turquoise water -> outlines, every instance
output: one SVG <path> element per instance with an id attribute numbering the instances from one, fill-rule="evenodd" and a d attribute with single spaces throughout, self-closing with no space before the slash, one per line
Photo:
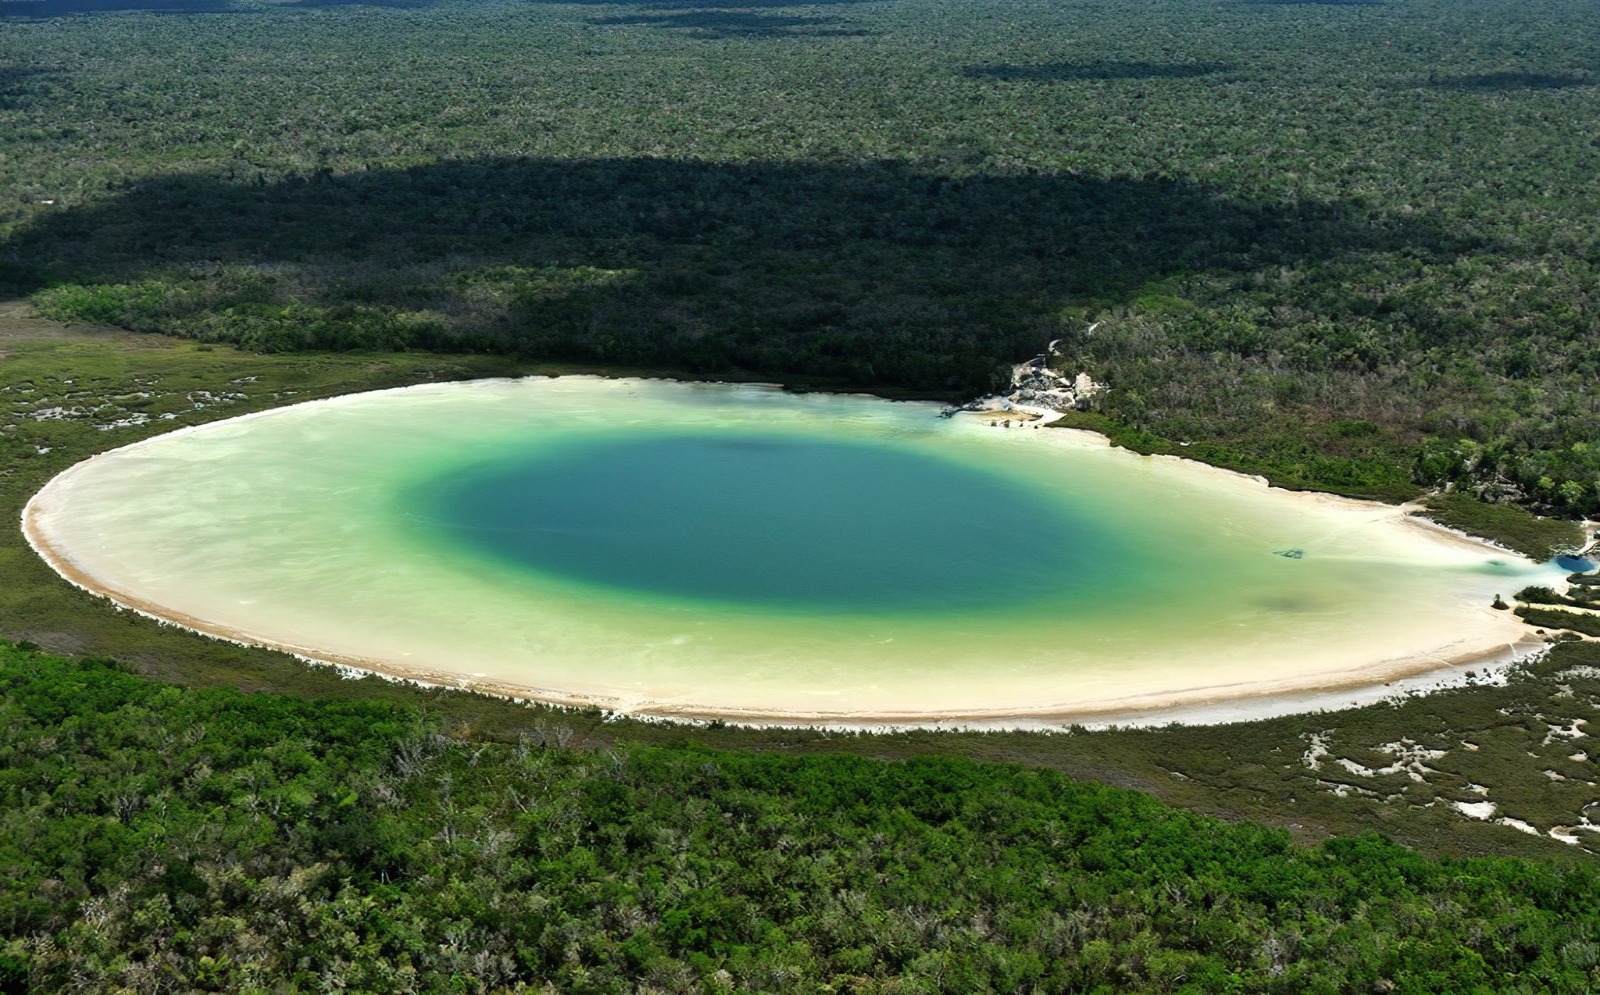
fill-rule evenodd
<path id="1" fill-rule="evenodd" d="M 1017 592 L 991 582 L 1027 556 L 1047 556 L 1084 587 L 1118 555 L 1117 544 L 1091 522 L 1013 480 L 935 456 L 882 446 L 775 435 L 711 434 L 593 437 L 532 456 L 516 453 L 426 483 L 414 493 L 416 521 L 468 547 L 517 567 L 604 586 L 687 599 L 709 599 L 794 611 L 852 612 L 969 610 L 1018 601 Z"/>
<path id="2" fill-rule="evenodd" d="M 973 418 L 939 419 L 936 406 L 723 385 L 571 377 L 433 385 L 313 402 L 161 436 L 84 462 L 50 483 L 29 509 L 34 529 L 78 575 L 121 600 L 209 632 L 433 680 L 664 714 L 894 717 L 1078 714 L 1389 676 L 1503 648 L 1525 630 L 1488 602 L 1559 574 L 1423 531 L 1396 509 L 1271 490 L 1250 479 L 1182 461 L 1139 457 L 1069 430 L 992 428 Z"/>

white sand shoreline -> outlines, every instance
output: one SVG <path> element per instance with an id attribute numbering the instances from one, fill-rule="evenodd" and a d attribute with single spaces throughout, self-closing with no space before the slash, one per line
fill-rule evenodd
<path id="1" fill-rule="evenodd" d="M 173 610 L 91 576 L 42 522 L 53 491 L 66 488 L 73 476 L 108 453 L 95 455 L 58 475 L 29 500 L 22 513 L 22 529 L 31 547 L 70 584 L 147 617 L 241 645 L 264 646 L 294 654 L 306 660 L 394 679 L 573 708 L 597 707 L 608 712 L 650 720 L 715 721 L 764 726 L 800 726 L 835 729 L 976 728 L 997 729 L 1057 729 L 1071 725 L 1153 725 L 1253 719 L 1379 700 L 1401 691 L 1465 681 L 1465 671 L 1499 672 L 1540 651 L 1545 642 L 1508 613 L 1491 613 L 1469 645 L 1460 644 L 1378 660 L 1333 674 L 1319 673 L 1172 688 L 1164 691 L 1078 701 L 965 709 L 903 710 L 891 707 L 838 710 L 787 709 L 735 704 L 697 705 L 597 688 L 565 690 L 492 680 L 339 651 L 338 647 L 298 645 Z M 1274 489 L 1262 479 L 1175 456 L 1145 456 L 1129 453 L 1129 458 L 1172 461 L 1193 473 L 1206 473 L 1229 486 L 1273 490 L 1286 498 L 1344 512 L 1359 512 L 1356 518 L 1397 518 L 1435 542 L 1515 556 L 1504 549 L 1409 514 L 1406 508 L 1312 492 Z M 1051 433 L 1087 446 L 1111 448 L 1110 439 L 1085 430 L 1057 428 Z M 349 399 L 417 388 L 403 387 L 304 402 L 287 407 L 336 404 Z M 122 452 L 216 424 L 210 423 L 156 436 L 110 453 Z M 227 421 L 261 417 L 284 409 L 275 407 Z"/>

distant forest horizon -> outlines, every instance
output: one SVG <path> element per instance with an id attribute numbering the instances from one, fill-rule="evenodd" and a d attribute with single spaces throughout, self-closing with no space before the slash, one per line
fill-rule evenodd
<path id="1" fill-rule="evenodd" d="M 1294 485 L 1398 501 L 1440 487 L 1565 517 L 1600 515 L 1600 300 L 1600 125 L 1595 118 L 1600 16 L 1584 1 L 1204 0 L 1174 4 L 841 0 L 805 5 L 746 0 L 643 0 L 633 3 L 5 0 L 0 37 L 0 184 L 0 293 L 31 297 L 44 315 L 276 351 L 408 348 L 905 391 L 956 399 L 992 390 L 1007 367 L 1061 338 L 1064 364 L 1111 385 L 1092 422 L 1139 449 L 1176 451 Z"/>

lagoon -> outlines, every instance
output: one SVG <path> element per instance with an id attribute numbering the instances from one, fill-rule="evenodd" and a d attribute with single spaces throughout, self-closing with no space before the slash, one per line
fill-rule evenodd
<path id="1" fill-rule="evenodd" d="M 303 404 L 172 433 L 102 455 L 64 472 L 35 498 L 24 516 L 33 543 L 67 577 L 124 604 L 202 631 L 388 674 L 632 713 L 822 723 L 1040 722 L 1373 683 L 1511 650 L 1528 631 L 1488 602 L 1560 573 L 1442 531 L 1389 506 L 1270 489 L 1257 480 L 1181 460 L 1140 457 L 1071 429 L 991 427 L 974 417 L 939 418 L 936 405 L 731 385 L 568 377 L 425 385 Z"/>

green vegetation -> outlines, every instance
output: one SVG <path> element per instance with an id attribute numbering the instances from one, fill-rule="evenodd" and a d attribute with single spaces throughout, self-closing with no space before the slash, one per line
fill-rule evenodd
<path id="1" fill-rule="evenodd" d="M 51 17 L 65 11 L 139 6 L 139 0 L 41 0 L 13 4 L 0 45 L 0 189 L 0 291 L 33 294 L 46 314 L 273 350 L 410 347 L 962 394 L 986 389 L 1000 367 L 1060 338 L 1065 361 L 1113 385 L 1101 411 L 1118 433 L 1300 486 L 1399 499 L 1442 485 L 1564 516 L 1600 513 L 1600 412 L 1595 397 L 1600 148 L 1593 125 L 1595 5 L 1584 0 L 1417 0 L 1408 3 L 1112 2 L 1083 6 L 914 0 L 812 4 L 395 2 L 381 4 L 168 0 L 154 5 L 210 15 Z"/>
<path id="2" fill-rule="evenodd" d="M 1514 610 L 1527 624 L 1542 629 L 1565 630 L 1591 636 L 1600 637 L 1600 615 L 1530 607 L 1520 607 Z"/>
<path id="3" fill-rule="evenodd" d="M 0 868 L 0 970 L 41 990 L 521 990 L 547 984 L 560 991 L 960 992 L 1025 991 L 1343 992 L 1590 991 L 1600 980 L 1600 870 L 1506 859 L 1430 860 L 1372 835 L 1297 848 L 1287 833 L 1173 811 L 1136 792 L 1071 781 L 1053 772 L 940 757 L 890 764 L 842 756 L 798 758 L 675 747 L 566 748 L 545 734 L 504 745 L 448 736 L 425 712 L 376 703 L 336 703 L 228 690 L 184 691 L 145 681 L 104 660 L 69 661 L 0 643 Z"/>
<path id="4" fill-rule="evenodd" d="M 1106 435 L 1114 444 L 1141 453 L 1179 456 L 1246 473 L 1265 476 L 1276 486 L 1297 490 L 1318 490 L 1351 496 L 1403 501 L 1417 496 L 1417 484 L 1403 468 L 1410 457 L 1404 448 L 1389 442 L 1367 438 L 1365 444 L 1336 455 L 1338 444 L 1331 439 L 1288 438 L 1269 435 L 1255 439 L 1171 441 L 1146 430 L 1098 412 L 1070 411 L 1049 427 L 1085 429 Z M 1575 524 L 1557 522 L 1564 534 L 1582 535 Z M 1505 507 L 1520 521 L 1533 517 L 1521 509 Z M 1496 511 L 1506 506 L 1492 506 L 1473 501 L 1478 507 Z"/>
<path id="5" fill-rule="evenodd" d="M 1460 492 L 1430 495 L 1425 504 L 1425 514 L 1435 521 L 1470 534 L 1486 538 L 1538 560 L 1546 560 L 1558 554 L 1576 550 L 1583 544 L 1584 534 L 1576 523 L 1537 516 L 1521 508 L 1502 505 L 1490 505 Z"/>
<path id="6" fill-rule="evenodd" d="M 1600 590 L 1593 585 L 1581 584 L 1573 584 L 1567 595 L 1562 595 L 1547 587 L 1541 586 L 1532 586 L 1525 588 L 1517 593 L 1517 600 L 1529 604 L 1558 605 L 1588 609 L 1600 608 Z"/>

